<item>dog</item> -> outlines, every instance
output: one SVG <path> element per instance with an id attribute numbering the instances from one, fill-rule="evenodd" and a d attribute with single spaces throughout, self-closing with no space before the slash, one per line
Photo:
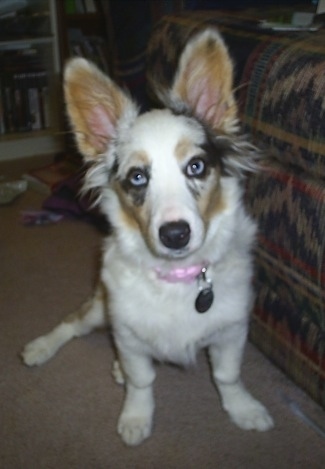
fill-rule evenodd
<path id="1" fill-rule="evenodd" d="M 208 28 L 190 38 L 181 55 L 171 88 L 157 92 L 165 107 L 141 113 L 129 95 L 93 64 L 82 58 L 71 58 L 64 71 L 64 86 L 67 111 L 78 147 L 89 167 L 85 177 L 85 189 L 98 193 L 97 203 L 112 225 L 114 231 L 104 240 L 100 278 L 93 298 L 51 331 L 28 344 L 22 354 L 24 363 L 29 366 L 42 364 L 54 355 L 63 344 L 109 322 L 119 359 L 113 364 L 116 381 L 125 385 L 125 399 L 116 428 L 126 445 L 138 445 L 151 435 L 154 410 L 153 384 L 155 377 L 155 360 L 187 366 L 194 362 L 198 349 L 207 348 L 214 380 L 224 409 L 236 425 L 243 429 L 265 431 L 273 427 L 273 420 L 264 406 L 249 394 L 240 378 L 241 363 L 248 330 L 249 315 L 254 299 L 252 284 L 253 264 L 252 251 L 257 229 L 256 224 L 246 212 L 243 203 L 243 179 L 246 172 L 256 171 L 259 165 L 258 151 L 240 135 L 233 86 L 233 66 L 227 47 L 218 31 Z"/>

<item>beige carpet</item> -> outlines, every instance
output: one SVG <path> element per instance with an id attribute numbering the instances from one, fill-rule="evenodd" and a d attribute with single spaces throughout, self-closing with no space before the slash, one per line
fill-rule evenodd
<path id="1" fill-rule="evenodd" d="M 42 196 L 30 190 L 11 205 L 0 207 L 0 320 L 1 330 L 0 353 L 0 468 L 5 469 L 80 469 L 120 468 L 187 469 L 193 468 L 246 469 L 325 468 L 325 439 L 293 413 L 281 397 L 283 393 L 295 401 L 306 415 L 325 428 L 324 412 L 289 381 L 250 344 L 247 348 L 243 376 L 248 387 L 269 408 L 276 422 L 275 430 L 265 433 L 245 432 L 236 428 L 221 409 L 215 390 L 211 382 L 204 354 L 199 355 L 197 367 L 186 372 L 175 367 L 159 366 L 156 388 L 157 409 L 153 436 L 140 447 L 128 448 L 120 441 L 115 428 L 123 397 L 123 389 L 115 384 L 110 372 L 113 360 L 113 355 L 106 332 L 98 332 L 69 344 L 49 363 L 40 368 L 29 369 L 20 362 L 19 353 L 26 342 L 45 332 L 76 307 L 91 293 L 95 278 L 100 235 L 92 226 L 76 221 L 63 221 L 56 225 L 41 227 L 24 227 L 20 221 L 20 210 L 41 207 Z"/>

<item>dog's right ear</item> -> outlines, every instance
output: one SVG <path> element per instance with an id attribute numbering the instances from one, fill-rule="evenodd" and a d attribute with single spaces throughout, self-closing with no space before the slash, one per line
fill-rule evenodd
<path id="1" fill-rule="evenodd" d="M 97 156 L 106 152 L 112 140 L 116 135 L 118 126 L 123 122 L 129 122 L 135 119 L 138 112 L 136 106 L 132 101 L 127 94 L 122 91 L 111 79 L 105 75 L 94 65 L 88 61 L 82 58 L 73 58 L 66 64 L 64 75 L 64 92 L 68 115 L 73 129 L 78 147 L 86 160 L 92 160 Z"/>
<path id="2" fill-rule="evenodd" d="M 163 100 L 172 108 L 181 108 L 184 103 L 190 111 L 217 132 L 221 131 L 231 133 L 238 131 L 237 109 L 233 89 L 233 65 L 225 43 L 219 32 L 212 28 L 207 28 L 193 36 L 187 43 L 180 57 L 178 66 L 169 95 L 162 95 Z"/>

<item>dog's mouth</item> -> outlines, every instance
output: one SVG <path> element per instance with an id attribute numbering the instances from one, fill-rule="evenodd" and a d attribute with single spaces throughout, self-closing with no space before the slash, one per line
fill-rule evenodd
<path id="1" fill-rule="evenodd" d="M 188 257 L 188 256 L 193 252 L 188 249 L 176 250 L 167 250 L 167 249 L 160 253 L 159 253 L 161 257 L 167 260 L 171 260 L 184 259 Z"/>

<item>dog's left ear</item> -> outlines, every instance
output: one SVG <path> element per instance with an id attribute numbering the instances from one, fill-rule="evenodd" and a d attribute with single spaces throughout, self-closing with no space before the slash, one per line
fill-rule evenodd
<path id="1" fill-rule="evenodd" d="M 99 155 L 106 152 L 117 134 L 119 126 L 126 125 L 134 120 L 138 112 L 137 107 L 126 93 L 107 76 L 98 69 L 95 65 L 83 58 L 73 58 L 67 63 L 64 73 L 64 90 L 68 116 L 74 132 L 77 145 L 84 158 L 89 161 L 94 160 Z"/>
<path id="2" fill-rule="evenodd" d="M 195 115 L 210 125 L 213 129 L 230 133 L 238 130 L 237 109 L 233 92 L 233 65 L 224 41 L 216 30 L 210 28 L 194 36 L 187 44 L 181 56 L 176 74 L 169 98 L 171 100 L 185 103 Z"/>

